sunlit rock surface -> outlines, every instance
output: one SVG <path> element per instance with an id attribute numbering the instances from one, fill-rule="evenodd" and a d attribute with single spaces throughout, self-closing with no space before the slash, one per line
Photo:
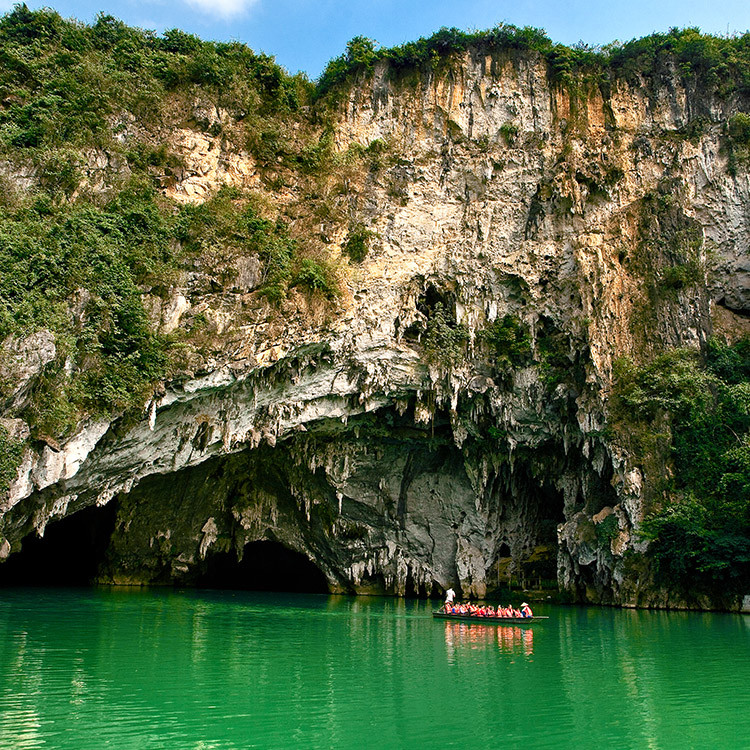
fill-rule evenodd
<path id="1" fill-rule="evenodd" d="M 305 555 L 323 572 L 331 591 L 425 595 L 458 586 L 464 596 L 482 597 L 507 581 L 554 578 L 573 600 L 636 606 L 687 606 L 654 585 L 637 532 L 644 511 L 642 474 L 605 430 L 614 358 L 676 346 L 699 347 L 716 325 L 746 329 L 741 315 L 750 311 L 750 180 L 746 171 L 730 176 L 722 146 L 723 123 L 738 105 L 683 86 L 677 77 L 632 87 L 620 82 L 605 101 L 599 92 L 572 102 L 567 92 L 549 86 L 545 66 L 535 57 L 509 59 L 467 55 L 460 70 L 410 84 L 395 82 L 384 67 L 350 89 L 335 113 L 336 149 L 382 141 L 393 157 L 379 171 L 358 173 L 348 183 L 352 215 L 373 233 L 370 252 L 346 272 L 344 297 L 325 308 L 299 296 L 274 315 L 263 304 L 240 316 L 241 301 L 259 284 L 259 266 L 250 259 L 238 270 L 234 287 L 217 293 L 196 277 L 173 289 L 168 302 L 152 300 L 152 318 L 166 333 L 177 329 L 185 312 L 201 309 L 221 334 L 215 355 L 159 391 L 138 422 L 92 422 L 66 443 L 30 450 L 0 511 L 0 559 L 19 551 L 23 537 L 85 507 L 117 503 L 116 523 L 98 578 L 118 583 L 195 583 L 205 573 L 213 555 L 230 552 L 241 559 L 246 543 L 270 539 Z M 179 201 L 200 201 L 222 184 L 260 188 L 252 158 L 226 141 L 181 127 L 172 137 L 186 167 L 163 189 Z M 704 278 L 656 301 L 648 297 L 639 265 L 646 254 L 654 273 L 671 261 L 653 238 L 678 233 L 695 238 L 692 260 L 704 269 Z M 481 332 L 508 314 L 530 331 L 533 360 L 511 368 L 498 366 Z M 468 332 L 467 354 L 454 362 L 425 354 L 423 336 L 438 305 Z M 46 355 L 47 341 L 31 358 L 22 341 L 9 346 L 18 363 L 18 397 Z M 679 129 L 698 116 L 706 118 L 702 133 L 690 140 Z M 198 102 L 192 115 L 218 121 L 230 116 Z M 540 366 L 551 341 L 557 349 L 556 374 Z M 329 238 L 334 255 L 345 238 L 345 227 Z M 91 169 L 107 170 L 107 155 L 97 155 Z M 660 214 L 648 208 L 660 197 Z"/>

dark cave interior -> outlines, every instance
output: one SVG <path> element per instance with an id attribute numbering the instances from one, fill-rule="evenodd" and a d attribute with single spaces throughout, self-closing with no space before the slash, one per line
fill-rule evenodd
<path id="1" fill-rule="evenodd" d="M 87 586 L 94 581 L 105 558 L 111 535 L 114 529 L 117 512 L 117 503 L 112 501 L 103 507 L 92 506 L 78 511 L 63 519 L 49 523 L 42 538 L 33 531 L 24 538 L 21 550 L 13 554 L 0 567 L 0 586 Z"/>
<path id="2" fill-rule="evenodd" d="M 194 580 L 194 585 L 201 588 L 228 589 L 301 593 L 329 593 L 328 583 L 322 571 L 303 554 L 290 549 L 278 542 L 263 540 L 248 543 L 244 548 L 242 559 L 238 560 L 234 551 L 213 553 L 207 557 L 204 572 Z"/>

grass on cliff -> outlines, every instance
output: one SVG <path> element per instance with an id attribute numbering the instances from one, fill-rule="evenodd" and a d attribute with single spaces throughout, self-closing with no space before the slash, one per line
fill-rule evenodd
<path id="1" fill-rule="evenodd" d="M 640 459 L 645 471 L 646 495 L 651 510 L 642 526 L 645 536 L 651 540 L 650 551 L 660 578 L 672 585 L 714 593 L 743 593 L 750 580 L 750 341 L 744 340 L 731 345 L 711 339 L 704 360 L 693 350 L 676 350 L 663 355 L 643 367 L 624 361 L 618 362 L 611 412 L 618 437 Z"/>

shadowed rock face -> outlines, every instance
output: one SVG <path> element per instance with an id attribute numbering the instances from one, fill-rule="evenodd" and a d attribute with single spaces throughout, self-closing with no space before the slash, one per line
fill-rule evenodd
<path id="1" fill-rule="evenodd" d="M 387 409 L 347 422 L 327 420 L 272 447 L 265 445 L 227 457 L 215 458 L 173 474 L 145 479 L 133 491 L 118 498 L 114 529 L 98 573 L 99 581 L 128 584 L 141 583 L 267 588 L 260 571 L 273 566 L 272 545 L 265 548 L 272 558 L 264 561 L 263 544 L 271 542 L 311 562 L 320 572 L 320 579 L 301 572 L 305 590 L 325 588 L 333 592 L 420 595 L 437 594 L 451 585 L 459 585 L 465 595 L 479 597 L 505 583 L 498 566 L 505 557 L 520 562 L 541 547 L 554 574 L 557 524 L 574 511 L 615 500 L 607 472 L 587 474 L 586 487 L 578 484 L 586 460 L 573 448 L 566 457 L 563 445 L 541 443 L 532 450 L 520 445 L 511 455 L 469 438 L 460 449 L 455 445 L 449 420 L 439 413 L 428 426 L 415 425 L 412 413 Z M 285 590 L 294 584 L 268 576 Z"/>
<path id="2" fill-rule="evenodd" d="M 547 577 L 544 566 L 554 566 L 559 585 L 576 600 L 618 604 L 679 606 L 685 603 L 655 585 L 637 531 L 645 511 L 642 470 L 606 430 L 614 358 L 647 356 L 675 346 L 700 347 L 717 324 L 743 327 L 750 304 L 746 249 L 750 243 L 750 179 L 727 171 L 723 124 L 737 106 L 673 81 L 615 85 L 605 102 L 599 89 L 577 99 L 550 84 L 538 58 L 488 59 L 467 53 L 463 66 L 410 87 L 394 83 L 381 68 L 349 90 L 335 115 L 334 139 L 340 151 L 380 139 L 392 151 L 384 167 L 346 177 L 351 219 L 368 227 L 376 238 L 363 261 L 342 271 L 345 295 L 325 313 L 301 298 L 275 313 L 260 303 L 243 308 L 244 296 L 258 283 L 258 267 L 239 268 L 237 287 L 214 293 L 194 280 L 170 290 L 170 300 L 154 313 L 165 332 L 178 329 L 181 315 L 192 308 L 222 321 L 222 335 L 201 368 L 164 385 L 137 422 L 92 421 L 65 443 L 31 446 L 7 497 L 0 501 L 0 559 L 14 559 L 27 534 L 51 532 L 67 516 L 116 501 L 116 518 L 98 578 L 115 583 L 196 583 L 213 580 L 228 560 L 243 566 L 249 545 L 270 541 L 304 557 L 320 570 L 330 591 L 426 595 L 451 586 L 481 597 L 508 574 Z M 491 339 L 492 326 L 508 316 L 527 332 L 529 353 L 509 360 Z M 463 331 L 460 357 L 434 335 L 441 314 L 450 329 Z M 689 266 L 701 277 L 658 293 L 667 270 Z M 691 141 L 678 133 L 698 113 L 707 119 L 703 134 Z M 341 227 L 327 237 L 334 255 L 343 245 L 348 229 Z M 202 193 L 195 175 L 186 199 Z M 512 143 L 503 135 L 509 122 L 518 132 Z M 181 131 L 177 150 L 194 142 Z M 710 249 L 714 272 L 705 274 Z"/>

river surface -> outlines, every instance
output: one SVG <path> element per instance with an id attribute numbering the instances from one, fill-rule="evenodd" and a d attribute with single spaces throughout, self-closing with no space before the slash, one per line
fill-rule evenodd
<path id="1" fill-rule="evenodd" d="M 222 750 L 252 748 L 750 748 L 750 617 L 741 615 L 657 612 L 547 606 L 535 608 L 550 619 L 527 628 L 432 621 L 429 602 L 242 592 L 98 589 L 0 589 L 0 748 Z"/>

